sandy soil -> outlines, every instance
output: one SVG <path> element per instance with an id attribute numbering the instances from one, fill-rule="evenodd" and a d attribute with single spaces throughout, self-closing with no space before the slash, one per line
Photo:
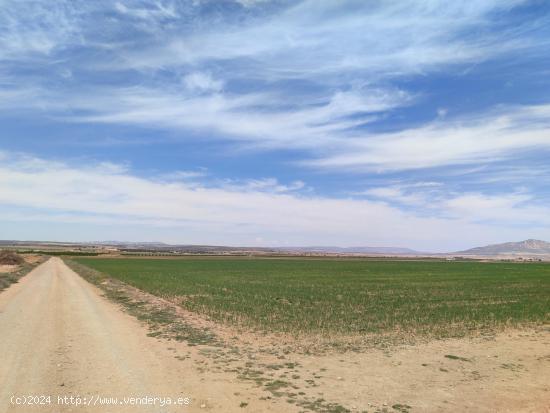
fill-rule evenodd
<path id="1" fill-rule="evenodd" d="M 39 263 L 44 260 L 44 256 L 37 255 L 27 254 L 29 255 L 24 255 L 23 257 L 26 263 L 31 265 L 35 265 Z M 18 271 L 21 267 L 18 265 L 10 265 L 0 264 L 0 274 L 4 274 L 11 273 Z"/>
<path id="2" fill-rule="evenodd" d="M 19 267 L 18 265 L 0 265 L 0 274 L 5 273 L 11 273 L 16 271 L 20 268 Z"/>
<path id="3" fill-rule="evenodd" d="M 369 412 L 550 412 L 550 330 L 543 328 L 537 330 L 511 331 L 495 336 L 439 341 L 422 344 L 339 354 L 311 355 L 288 354 L 249 349 L 223 348 L 172 341 L 147 336 L 149 330 L 145 325 L 102 296 L 102 292 L 78 276 L 59 259 L 54 258 L 40 266 L 0 295 L 0 412 L 96 412 L 175 412 L 198 411 L 231 412 L 295 412 L 303 410 Z M 146 396 L 192 398 L 189 406 L 95 406 L 77 407 L 57 404 L 57 395 L 117 397 Z M 51 406 L 15 406 L 9 401 L 12 395 L 52 395 Z"/>
<path id="4" fill-rule="evenodd" d="M 27 263 L 32 265 L 40 263 L 45 260 L 45 257 L 41 255 L 29 254 L 26 254 L 22 255 L 24 259 Z"/>
<path id="5" fill-rule="evenodd" d="M 430 412 L 550 412 L 550 334 L 546 332 L 536 332 L 510 333 L 484 339 L 435 341 L 427 344 L 397 348 L 390 350 L 372 350 L 367 353 L 325 357 L 321 364 L 314 356 L 301 360 L 302 367 L 323 376 L 318 382 L 320 389 L 330 389 L 331 400 L 349 406 L 364 406 L 377 408 L 381 406 L 408 405 L 411 411 Z M 322 366 L 328 369 L 325 373 L 320 371 Z"/>

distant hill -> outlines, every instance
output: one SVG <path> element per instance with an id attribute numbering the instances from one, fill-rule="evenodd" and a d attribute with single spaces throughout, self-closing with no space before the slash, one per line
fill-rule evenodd
<path id="1" fill-rule="evenodd" d="M 283 247 L 275 248 L 279 251 L 306 253 L 326 253 L 349 254 L 378 254 L 401 255 L 417 255 L 422 253 L 408 248 L 392 247 L 346 247 L 324 246 L 312 246 L 310 247 Z"/>
<path id="2" fill-rule="evenodd" d="M 532 239 L 519 242 L 511 242 L 499 244 L 495 244 L 482 247 L 473 248 L 465 251 L 458 252 L 458 254 L 471 255 L 481 255 L 485 256 L 500 255 L 527 255 L 531 254 L 536 255 L 543 255 L 550 254 L 550 243 L 544 241 Z"/>
<path id="3" fill-rule="evenodd" d="M 273 253 L 285 253 L 300 254 L 304 253 L 325 254 L 376 254 L 399 255 L 417 255 L 422 253 L 407 248 L 391 247 L 347 247 L 325 246 L 297 247 L 241 247 L 221 246 L 199 245 L 172 245 L 160 243 L 141 243 L 119 242 L 106 242 L 102 245 L 110 245 L 125 249 L 130 249 L 166 250 L 186 252 L 204 253 L 229 252 L 250 252 Z"/>
<path id="4" fill-rule="evenodd" d="M 111 247 L 123 252 L 142 252 L 208 254 L 319 254 L 331 254 L 394 255 L 425 255 L 427 254 L 407 248 L 393 247 L 374 247 L 370 246 L 350 247 L 324 246 L 292 247 L 243 247 L 207 245 L 174 245 L 158 242 L 101 241 L 77 243 L 65 242 L 26 241 L 0 240 L 0 246 L 53 249 L 83 249 L 106 248 Z"/>

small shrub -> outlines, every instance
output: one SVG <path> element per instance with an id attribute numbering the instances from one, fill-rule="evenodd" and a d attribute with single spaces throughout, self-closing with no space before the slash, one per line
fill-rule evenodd
<path id="1" fill-rule="evenodd" d="M 10 251 L 0 251 L 0 265 L 20 265 L 24 263 L 24 259 L 22 257 L 15 253 Z"/>

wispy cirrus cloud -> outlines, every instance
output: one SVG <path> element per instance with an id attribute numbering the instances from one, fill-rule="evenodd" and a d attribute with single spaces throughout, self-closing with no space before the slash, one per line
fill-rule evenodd
<path id="1" fill-rule="evenodd" d="M 347 140 L 344 146 L 339 152 L 306 163 L 321 168 L 345 168 L 376 171 L 421 169 L 452 165 L 464 165 L 480 163 L 490 163 L 518 157 L 521 153 L 540 150 L 550 151 L 550 105 L 538 105 L 534 106 L 501 108 L 490 112 L 451 121 L 442 122 L 438 120 L 419 128 L 407 129 L 395 133 L 367 134 Z"/>
<path id="2" fill-rule="evenodd" d="M 523 4 L 520 0 L 482 0 L 473 5 L 457 2 L 453 4 L 432 0 L 393 3 L 333 2 L 302 1 L 295 4 L 271 6 L 271 12 L 255 13 L 246 8 L 239 16 L 239 26 L 232 20 L 236 15 L 222 8 L 216 13 L 208 12 L 204 2 L 184 4 L 167 1 L 134 1 L 114 3 L 61 2 L 50 8 L 42 2 L 12 2 L 0 14 L 0 21 L 6 22 L 3 43 L 12 54 L 38 51 L 48 55 L 56 51 L 49 59 L 50 67 L 62 66 L 57 73 L 71 73 L 79 88 L 63 87 L 63 82 L 35 76 L 23 79 L 6 65 L 4 87 L 0 87 L 6 111 L 29 110 L 68 121 L 119 123 L 146 127 L 216 132 L 216 138 L 251 143 L 258 147 L 309 146 L 332 152 L 339 146 L 345 152 L 328 158 L 322 154 L 316 165 L 354 168 L 356 164 L 415 163 L 412 158 L 403 163 L 386 152 L 394 152 L 391 141 L 404 147 L 404 151 L 423 165 L 422 157 L 409 148 L 420 141 L 420 133 L 431 146 L 446 145 L 446 141 L 437 136 L 452 133 L 441 117 L 441 127 L 435 124 L 393 135 L 373 136 L 363 127 L 376 118 L 372 114 L 386 114 L 414 103 L 417 95 L 390 84 L 393 79 L 433 72 L 455 64 L 475 63 L 517 50 L 544 50 L 545 42 L 528 34 L 542 21 L 525 21 L 513 28 L 505 28 L 496 33 L 489 29 L 495 25 L 494 17 Z M 76 47 L 89 52 L 69 61 L 63 53 Z M 119 73 L 132 69 L 134 81 L 121 85 Z M 450 158 L 468 157 L 469 152 L 455 146 L 456 154 Z M 33 38 L 44 40 L 48 46 L 33 48 Z M 145 30 L 140 20 L 151 22 Z M 468 35 L 475 28 L 476 36 Z"/>
<path id="3" fill-rule="evenodd" d="M 56 47 L 62 46 L 72 43 L 78 43 L 82 40 L 79 26 L 81 11 L 76 3 L 64 1 L 57 2 L 25 1 L 3 0 L 0 6 L 0 25 L 3 29 L 0 33 L 0 59 L 18 60 L 32 58 L 36 55 L 50 55 Z"/>
<path id="4" fill-rule="evenodd" d="M 117 100 L 118 104 L 109 107 L 99 104 L 101 97 L 95 102 L 91 96 L 80 107 L 90 112 L 81 116 L 77 120 L 88 122 L 139 124 L 146 126 L 154 124 L 158 127 L 205 131 L 214 131 L 230 140 L 245 142 L 262 147 L 299 147 L 324 146 L 345 134 L 348 130 L 371 121 L 374 114 L 381 112 L 410 99 L 405 93 L 399 91 L 391 92 L 374 90 L 338 92 L 329 97 L 307 105 L 290 105 L 280 96 L 263 93 L 239 94 L 214 94 L 190 96 L 139 88 L 117 91 L 108 98 Z"/>
<path id="5" fill-rule="evenodd" d="M 183 82 L 187 89 L 191 91 L 208 92 L 220 92 L 224 84 L 222 80 L 216 79 L 208 72 L 193 72 L 189 74 L 184 76 Z"/>
<path id="6" fill-rule="evenodd" d="M 325 2 L 302 1 L 291 6 L 278 6 L 270 13 L 245 12 L 239 26 L 223 13 L 205 14 L 202 3 L 186 5 L 165 1 L 133 1 L 97 4 L 62 2 L 50 8 L 41 2 L 12 3 L 0 13 L 0 20 L 7 23 L 2 42 L 14 53 L 62 51 L 77 46 L 93 51 L 94 61 L 63 59 L 63 73 L 83 72 L 82 64 L 90 74 L 83 84 L 77 74 L 78 89 L 35 76 L 24 80 L 7 69 L 0 92 L 3 110 L 31 112 L 68 122 L 109 123 L 175 130 L 189 138 L 185 132 L 191 131 L 255 147 L 309 150 L 302 164 L 333 170 L 378 171 L 423 168 L 501 159 L 520 149 L 546 147 L 548 109 L 545 105 L 503 109 L 501 114 L 484 113 L 460 119 L 443 116 L 423 126 L 392 133 L 374 133 L 366 126 L 400 108 L 413 105 L 421 98 L 390 83 L 392 79 L 427 73 L 459 63 L 478 62 L 516 50 L 541 50 L 546 42 L 528 35 L 542 21 L 528 22 L 494 33 L 494 17 L 523 4 L 520 0 L 501 1 L 485 0 L 471 4 L 427 0 L 395 3 Z M 122 70 L 136 70 L 135 81 L 126 86 L 108 80 Z M 160 22 L 167 18 L 170 22 L 142 30 L 140 20 Z M 43 39 L 49 46 L 34 48 L 32 38 Z M 281 81 L 302 82 L 300 88 L 284 86 Z M 237 87 L 244 78 L 249 88 Z M 97 27 L 112 27 L 98 34 Z M 92 14 L 102 21 L 92 24 Z M 475 28 L 476 37 L 467 34 Z"/>
<path id="7" fill-rule="evenodd" d="M 517 159 L 535 151 L 550 151 L 550 105 L 543 105 L 502 107 L 482 113 L 451 119 L 437 119 L 420 127 L 385 133 L 373 133 L 363 128 L 391 108 L 413 102 L 413 98 L 400 91 L 362 90 L 336 93 L 326 100 L 321 99 L 313 105 L 284 106 L 281 97 L 258 93 L 235 95 L 220 93 L 181 93 L 136 87 L 113 90 L 94 90 L 84 97 L 78 96 L 62 101 L 47 91 L 30 89 L 1 92 L 6 110 L 18 110 L 17 102 L 31 100 L 35 109 L 49 107 L 51 115 L 73 122 L 137 125 L 209 133 L 252 147 L 307 150 L 309 154 L 300 163 L 305 166 L 321 170 L 371 172 L 414 170 L 447 166 L 497 163 L 510 159 Z M 193 89 L 208 90 L 219 86 L 214 79 L 207 78 L 201 86 L 194 85 Z M 537 172 L 531 169 L 529 175 Z"/>
<path id="8" fill-rule="evenodd" d="M 113 5 L 116 11 L 122 14 L 141 19 L 148 20 L 153 20 L 165 18 L 177 18 L 178 14 L 173 3 L 158 1 L 128 6 L 122 2 L 117 2 Z"/>
<path id="9" fill-rule="evenodd" d="M 9 89 L 0 94 L 4 98 L 0 104 L 6 112 L 24 112 L 48 110 L 48 115 L 70 122 L 118 124 L 135 125 L 160 129 L 201 132 L 206 133 L 215 132 L 217 137 L 258 147 L 293 148 L 323 147 L 347 135 L 352 128 L 371 122 L 379 114 L 394 107 L 404 105 L 414 99 L 401 90 L 385 90 L 371 89 L 339 91 L 328 97 L 321 97 L 307 104 L 287 101 L 281 94 L 265 92 L 243 94 L 219 93 L 214 90 L 223 87 L 221 82 L 208 76 L 193 73 L 180 84 L 170 90 L 140 87 L 109 89 L 104 88 L 88 89 L 87 93 L 80 95 L 65 95 L 43 88 Z"/>
<path id="10" fill-rule="evenodd" d="M 362 71 L 379 78 L 432 70 L 447 64 L 479 61 L 510 50 L 535 46 L 527 39 L 517 40 L 517 29 L 495 36 L 483 29 L 492 24 L 491 15 L 508 10 L 522 2 L 483 0 L 474 4 L 429 1 L 380 2 L 376 3 L 327 1 L 321 3 L 314 1 L 302 1 L 264 18 L 250 17 L 238 28 L 223 22 L 214 30 L 196 30 L 188 36 L 168 35 L 170 41 L 142 50 L 121 50 L 122 61 L 115 62 L 117 66 L 137 68 L 169 68 L 204 62 L 240 60 L 231 75 L 252 77 L 271 78 L 299 78 L 304 76 L 309 79 L 330 74 L 337 75 Z M 468 30 L 477 29 L 476 36 L 467 36 Z"/>

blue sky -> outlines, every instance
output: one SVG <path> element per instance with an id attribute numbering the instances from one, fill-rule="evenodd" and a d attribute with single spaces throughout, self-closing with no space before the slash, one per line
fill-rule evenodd
<path id="1" fill-rule="evenodd" d="M 1 1 L 0 11 L 0 239 L 20 239 L 90 241 L 108 239 L 232 245 L 390 245 L 437 251 L 454 250 L 489 243 L 530 238 L 550 239 L 550 3 L 545 1 L 487 0 L 457 2 L 435 1 L 270 1 L 266 0 L 122 1 Z"/>

